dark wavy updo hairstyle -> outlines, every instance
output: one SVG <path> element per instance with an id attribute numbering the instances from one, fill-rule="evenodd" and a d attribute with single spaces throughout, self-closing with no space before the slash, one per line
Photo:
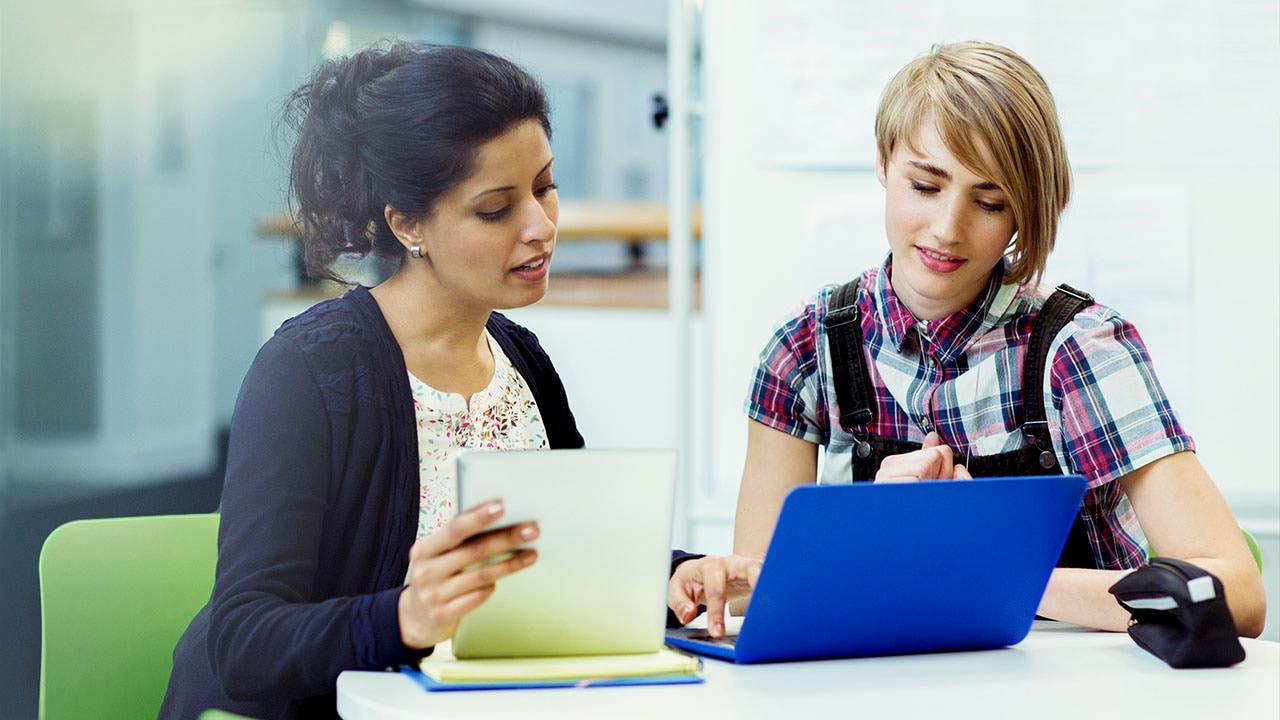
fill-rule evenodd
<path id="1" fill-rule="evenodd" d="M 405 251 L 385 221 L 384 208 L 388 205 L 411 216 L 429 217 L 438 198 L 471 174 L 480 146 L 523 121 L 535 120 L 551 135 L 546 93 L 537 79 L 511 61 L 477 49 L 398 42 L 384 48 L 371 48 L 321 65 L 308 82 L 291 93 L 282 118 L 297 136 L 290 172 L 290 203 L 302 230 L 305 262 L 310 275 L 338 280 L 330 266 L 341 255 L 363 256 L 369 253 L 402 257 Z"/>

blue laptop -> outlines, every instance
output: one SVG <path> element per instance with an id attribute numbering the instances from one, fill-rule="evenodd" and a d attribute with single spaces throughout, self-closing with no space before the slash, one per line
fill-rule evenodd
<path id="1" fill-rule="evenodd" d="M 702 629 L 668 630 L 667 643 L 698 654 L 744 663 L 983 649 L 1015 645 L 1028 634 L 1041 598 L 1081 504 L 1086 485 L 1083 477 L 1057 475 L 916 483 L 796 487 L 787 495 L 750 603 L 739 633 L 715 641 Z"/>

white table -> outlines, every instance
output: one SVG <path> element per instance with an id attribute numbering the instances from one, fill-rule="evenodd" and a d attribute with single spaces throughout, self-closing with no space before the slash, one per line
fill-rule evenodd
<path id="1" fill-rule="evenodd" d="M 1095 632 L 1068 625 L 1038 621 L 1026 640 L 1012 648 L 987 651 L 740 666 L 707 659 L 702 685 L 428 693 L 400 673 L 343 672 L 337 682 L 337 709 L 344 720 L 387 720 L 403 718 L 584 718 L 661 717 L 695 719 L 759 717 L 797 720 L 810 717 L 891 718 L 1127 718 L 1135 720 L 1279 718 L 1280 714 L 1280 643 L 1243 639 L 1248 658 L 1230 669 L 1173 670 L 1135 645 L 1126 634 Z"/>

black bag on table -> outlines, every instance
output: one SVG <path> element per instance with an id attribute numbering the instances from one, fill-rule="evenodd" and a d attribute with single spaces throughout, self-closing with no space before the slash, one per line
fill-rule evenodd
<path id="1" fill-rule="evenodd" d="M 1241 662 L 1246 654 L 1239 641 L 1237 629 L 1227 606 L 1221 581 L 1214 575 L 1192 564 L 1177 559 L 1154 557 L 1146 565 L 1126 575 L 1108 589 L 1132 617 L 1127 631 L 1137 644 L 1174 668 L 1227 667 Z"/>

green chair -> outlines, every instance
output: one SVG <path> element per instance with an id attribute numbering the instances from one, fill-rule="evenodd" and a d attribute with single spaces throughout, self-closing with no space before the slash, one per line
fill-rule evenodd
<path id="1" fill-rule="evenodd" d="M 1248 547 L 1261 574 L 1263 570 L 1263 559 L 1261 550 L 1254 536 L 1249 531 L 1242 528 L 1241 531 Z"/>
<path id="2" fill-rule="evenodd" d="M 172 670 L 172 651 L 182 632 L 210 596 L 215 573 L 218 514 L 199 514 L 72 521 L 55 529 L 45 541 L 39 558 L 42 628 L 42 650 L 38 718 L 45 720 L 94 717 L 99 720 L 156 717 Z"/>
<path id="3" fill-rule="evenodd" d="M 1252 555 L 1260 574 L 1263 572 L 1263 557 L 1259 546 L 1253 535 L 1247 530 L 1241 528 L 1242 535 Z M 1151 558 L 1151 552 L 1148 548 L 1148 558 Z"/>
<path id="4" fill-rule="evenodd" d="M 253 720 L 245 716 L 235 714 L 228 712 L 215 709 L 209 709 L 200 714 L 198 720 Z"/>

